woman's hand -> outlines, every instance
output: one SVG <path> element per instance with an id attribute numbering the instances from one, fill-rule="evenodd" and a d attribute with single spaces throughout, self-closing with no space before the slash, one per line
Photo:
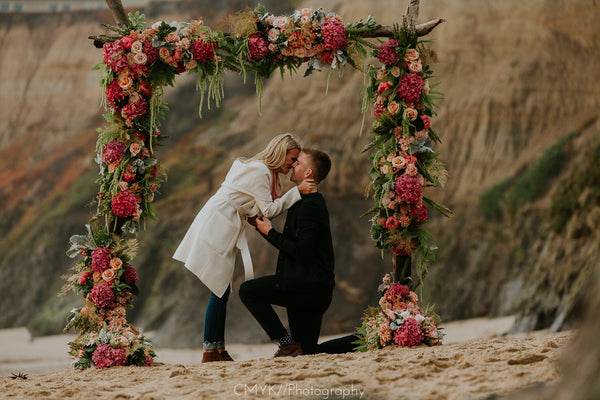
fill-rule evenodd
<path id="1" fill-rule="evenodd" d="M 310 179 L 306 179 L 298 185 L 298 189 L 301 194 L 305 194 L 314 193 L 317 191 L 317 186 L 313 178 L 308 178 Z"/>

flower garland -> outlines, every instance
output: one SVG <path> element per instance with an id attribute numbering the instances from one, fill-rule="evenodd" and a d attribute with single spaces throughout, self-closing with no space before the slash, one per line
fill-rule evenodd
<path id="1" fill-rule="evenodd" d="M 132 306 L 132 296 L 137 295 L 137 273 L 132 264 L 138 245 L 136 235 L 145 225 L 146 218 L 157 219 L 151 205 L 163 179 L 155 152 L 162 139 L 160 125 L 167 107 L 162 98 L 164 86 L 173 86 L 176 75 L 186 72 L 197 74 L 197 86 L 201 90 L 200 111 L 206 94 L 218 105 L 223 93 L 223 71 L 254 72 L 259 99 L 263 81 L 275 70 L 296 72 L 301 64 L 307 64 L 306 75 L 326 67 L 340 71 L 347 63 L 357 68 L 374 45 L 360 37 L 360 33 L 373 30 L 377 27 L 373 18 L 345 25 L 337 14 L 305 8 L 287 16 L 274 16 L 259 6 L 253 11 L 238 14 L 232 21 L 233 33 L 228 35 L 205 26 L 202 21 L 168 23 L 160 21 L 148 27 L 142 14 L 129 14 L 130 24 L 125 28 L 112 28 L 120 37 L 103 45 L 103 61 L 94 67 L 103 71 L 100 84 L 104 88 L 107 125 L 100 129 L 96 147 L 96 161 L 100 169 L 96 214 L 86 226 L 87 234 L 71 236 L 68 254 L 71 258 L 80 257 L 66 286 L 83 296 L 83 306 L 72 310 L 65 331 L 75 328 L 80 334 L 70 345 L 74 368 L 105 368 L 121 365 L 151 365 L 155 354 L 151 342 L 126 320 L 126 309 Z M 377 219 L 372 232 L 382 250 L 392 248 L 395 253 L 411 253 L 415 245 L 412 238 L 417 237 L 422 251 L 424 241 L 406 228 L 418 227 L 428 219 L 421 191 L 426 182 L 436 182 L 432 169 L 435 164 L 435 156 L 423 156 L 435 134 L 429 129 L 431 110 L 427 95 L 427 68 L 412 71 L 419 62 L 418 56 L 407 65 L 403 60 L 411 54 L 398 42 L 389 41 L 377 51 L 385 66 L 374 75 L 372 70 L 367 71 L 371 81 L 364 101 L 377 97 L 373 132 L 380 136 L 372 145 L 378 149 L 372 157 Z M 397 125 L 401 131 L 389 135 L 389 127 Z M 401 144 L 402 152 L 395 150 L 395 136 Z"/>
<path id="2" fill-rule="evenodd" d="M 362 320 L 362 325 L 359 330 L 363 337 L 358 346 L 358 351 L 363 351 L 376 349 L 391 345 L 405 346 L 410 347 L 425 344 L 431 346 L 440 344 L 444 334 L 439 326 L 440 318 L 430 309 L 423 311 L 418 307 L 418 296 L 406 286 L 398 283 L 392 283 L 391 275 L 386 273 L 378 290 L 381 296 L 378 308 L 369 308 Z"/>

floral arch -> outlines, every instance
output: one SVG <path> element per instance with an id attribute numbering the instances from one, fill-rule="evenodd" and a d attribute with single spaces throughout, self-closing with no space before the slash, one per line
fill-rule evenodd
<path id="1" fill-rule="evenodd" d="M 439 19 L 416 25 L 419 1 L 410 0 L 402 26 L 378 26 L 372 17 L 345 25 L 337 14 L 305 8 L 287 16 L 274 16 L 259 5 L 255 10 L 238 14 L 232 20 L 232 34 L 213 30 L 201 21 L 146 24 L 144 17 L 137 12 L 126 17 L 119 1 L 107 1 L 119 26 L 111 28 L 117 35 L 93 37 L 97 46 L 103 48 L 103 60 L 95 68 L 102 70 L 106 125 L 98 130 L 96 161 L 99 166 L 97 211 L 86 226 L 87 234 L 71 236 L 68 256 L 79 257 L 67 284 L 82 296 L 83 306 L 72 310 L 65 332 L 74 329 L 80 334 L 70 345 L 74 368 L 106 368 L 119 365 L 151 365 L 156 354 L 150 341 L 126 319 L 126 309 L 132 305 L 132 296 L 137 295 L 137 273 L 132 264 L 138 246 L 136 235 L 148 219 L 156 219 L 152 206 L 152 200 L 162 181 L 157 151 L 162 139 L 160 124 L 167 108 L 162 98 L 164 86 L 173 85 L 176 74 L 195 73 L 201 94 L 200 110 L 205 97 L 218 105 L 223 93 L 223 71 L 228 70 L 254 75 L 259 98 L 263 83 L 275 70 L 297 72 L 301 64 L 307 64 L 306 74 L 327 68 L 340 71 L 348 64 L 364 73 L 368 81 L 363 96 L 363 114 L 373 105 L 375 119 L 370 133 L 372 140 L 366 151 L 370 151 L 373 207 L 366 213 L 372 216 L 371 235 L 382 252 L 392 251 L 395 256 L 393 276 L 386 275 L 380 288 L 382 296 L 379 306 L 368 310 L 363 318 L 361 349 L 370 349 L 392 344 L 413 346 L 421 343 L 438 344 L 441 338 L 435 314 L 430 310 L 420 311 L 414 291 L 421 286 L 429 264 L 433 259 L 432 247 L 426 243 L 430 235 L 422 226 L 428 219 L 428 207 L 448 216 L 449 210 L 423 195 L 423 187 L 445 185 L 446 172 L 432 146 L 441 140 L 430 125 L 439 95 L 430 81 L 433 52 L 419 39 L 444 20 Z M 364 65 L 367 56 L 377 57 L 381 66 Z M 417 274 L 410 274 L 414 257 Z M 390 38 L 374 42 L 365 38 Z"/>

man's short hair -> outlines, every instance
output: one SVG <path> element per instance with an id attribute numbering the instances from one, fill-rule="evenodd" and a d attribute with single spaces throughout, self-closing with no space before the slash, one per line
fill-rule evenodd
<path id="1" fill-rule="evenodd" d="M 313 176 L 316 182 L 319 183 L 323 181 L 327 176 L 331 168 L 331 161 L 329 156 L 324 152 L 316 149 L 308 148 L 303 148 L 302 152 L 307 154 L 310 156 L 313 169 Z"/>

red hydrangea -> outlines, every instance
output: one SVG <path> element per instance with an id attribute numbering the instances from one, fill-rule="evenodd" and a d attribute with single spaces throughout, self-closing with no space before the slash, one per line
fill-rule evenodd
<path id="1" fill-rule="evenodd" d="M 260 59 L 267 55 L 269 52 L 268 46 L 268 42 L 258 33 L 251 34 L 248 39 L 248 42 L 250 54 L 250 58 L 256 60 Z"/>
<path id="2" fill-rule="evenodd" d="M 108 86 L 106 90 L 106 97 L 109 104 L 112 108 L 116 108 L 118 104 L 122 102 L 125 97 L 125 93 L 119 85 L 117 79 L 114 79 Z"/>
<path id="3" fill-rule="evenodd" d="M 123 269 L 123 273 L 120 278 L 121 281 L 131 286 L 135 285 L 137 283 L 138 279 L 137 273 L 135 269 L 136 268 L 134 268 L 130 266 L 124 266 Z"/>
<path id="4" fill-rule="evenodd" d="M 126 119 L 132 120 L 136 117 L 145 115 L 148 111 L 148 106 L 147 102 L 144 98 L 140 96 L 136 101 L 131 101 L 121 109 L 121 115 Z"/>
<path id="5" fill-rule="evenodd" d="M 103 63 L 116 72 L 120 72 L 129 67 L 125 53 L 125 49 L 120 41 L 114 41 L 103 44 Z"/>
<path id="6" fill-rule="evenodd" d="M 419 75 L 412 73 L 411 74 L 407 74 L 401 77 L 399 86 L 398 91 L 401 99 L 408 103 L 413 103 L 418 102 L 421 96 L 423 84 L 423 80 Z"/>
<path id="7" fill-rule="evenodd" d="M 216 42 L 210 42 L 206 43 L 202 40 L 197 40 L 191 44 L 190 49 L 193 55 L 193 59 L 201 63 L 205 63 L 210 60 L 214 60 L 215 52 Z"/>
<path id="8" fill-rule="evenodd" d="M 124 154 L 126 147 L 125 143 L 120 142 L 116 140 L 113 140 L 104 146 L 102 153 L 102 158 L 105 163 L 110 164 L 117 163 L 121 158 Z"/>
<path id="9" fill-rule="evenodd" d="M 330 65 L 331 65 L 334 59 L 334 55 L 333 55 L 332 51 L 324 50 L 326 51 L 321 52 L 319 56 L 324 63 Z"/>
<path id="10" fill-rule="evenodd" d="M 412 218 L 416 215 L 415 223 L 419 223 L 424 222 L 428 220 L 428 216 L 426 207 L 424 204 L 419 207 L 412 207 L 408 216 Z"/>
<path id="11" fill-rule="evenodd" d="M 145 361 L 144 359 L 144 364 L 148 366 L 152 366 L 153 362 L 153 361 L 152 357 L 148 356 L 147 355 Z"/>
<path id="12" fill-rule="evenodd" d="M 398 345 L 403 346 L 418 346 L 422 342 L 424 338 L 424 334 L 421 329 L 417 321 L 413 318 L 406 318 L 401 327 L 394 332 L 394 340 Z"/>
<path id="13" fill-rule="evenodd" d="M 392 283 L 385 293 L 385 298 L 391 305 L 398 299 L 402 300 L 408 296 L 410 292 L 408 286 L 397 283 Z"/>
<path id="14" fill-rule="evenodd" d="M 397 51 L 396 53 L 396 48 L 400 46 L 399 42 L 395 39 L 391 39 L 381 45 L 377 54 L 378 59 L 384 64 L 389 66 L 394 64 L 398 62 L 399 57 Z"/>
<path id="15" fill-rule="evenodd" d="M 94 272 L 98 272 L 102 273 L 103 272 L 110 267 L 110 255 L 111 253 L 109 248 L 103 247 L 98 247 L 93 250 L 92 255 L 92 262 L 91 267 Z"/>
<path id="16" fill-rule="evenodd" d="M 137 205 L 137 201 L 135 196 L 131 192 L 127 191 L 121 191 L 114 197 L 111 203 L 111 207 L 115 215 L 120 218 L 126 218 L 134 215 L 136 211 Z"/>
<path id="17" fill-rule="evenodd" d="M 417 177 L 405 173 L 397 178 L 395 184 L 395 190 L 398 195 L 403 202 L 411 204 L 416 203 L 421 199 L 422 195 L 422 187 Z"/>
<path id="18" fill-rule="evenodd" d="M 322 34 L 325 46 L 329 49 L 333 50 L 337 50 L 341 49 L 345 47 L 347 43 L 346 32 L 343 24 L 338 20 L 334 18 L 331 18 L 321 25 L 322 30 Z"/>
<path id="19" fill-rule="evenodd" d="M 114 308 L 115 302 L 115 297 L 113 292 L 111 288 L 107 284 L 102 283 L 94 285 L 89 295 L 89 299 L 99 308 L 106 308 L 110 309 Z"/>
<path id="20" fill-rule="evenodd" d="M 146 55 L 148 60 L 147 61 L 147 65 L 150 65 L 159 58 L 159 49 L 153 46 L 151 42 L 152 41 L 144 41 L 143 44 L 143 51 Z"/>
<path id="21" fill-rule="evenodd" d="M 113 350 L 111 346 L 104 343 L 99 343 L 97 347 L 92 356 L 92 359 L 94 363 L 96 368 L 99 369 L 109 368 L 113 365 L 112 350 Z"/>

